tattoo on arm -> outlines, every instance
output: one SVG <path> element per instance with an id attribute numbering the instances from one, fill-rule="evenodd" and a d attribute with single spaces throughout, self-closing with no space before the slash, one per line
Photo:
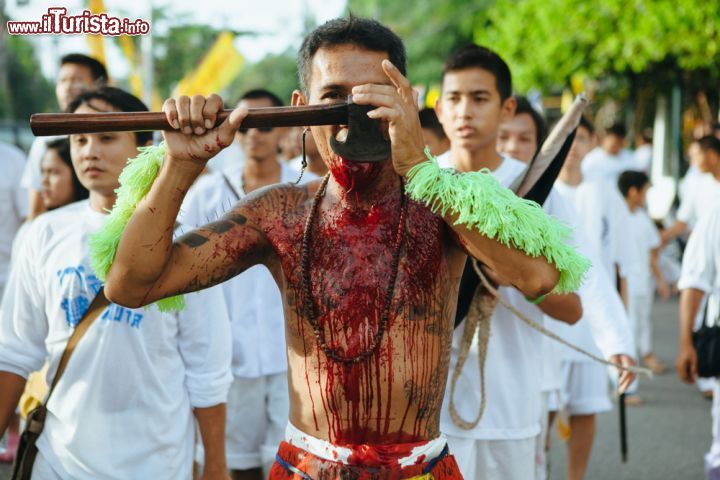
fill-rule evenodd
<path id="1" fill-rule="evenodd" d="M 208 230 L 214 233 L 219 234 L 225 233 L 231 229 L 235 226 L 232 222 L 225 220 L 219 220 L 208 224 L 202 227 L 203 229 Z"/>
<path id="2" fill-rule="evenodd" d="M 241 214 L 235 212 L 231 212 L 224 216 L 224 218 L 238 225 L 243 225 L 247 222 L 247 218 Z"/>
<path id="3" fill-rule="evenodd" d="M 183 244 L 191 248 L 196 248 L 201 246 L 206 243 L 209 239 L 206 237 L 195 232 L 191 232 L 178 238 L 178 242 Z"/>

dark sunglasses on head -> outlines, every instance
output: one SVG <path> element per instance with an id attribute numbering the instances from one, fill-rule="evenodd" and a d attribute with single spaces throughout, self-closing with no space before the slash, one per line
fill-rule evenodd
<path id="1" fill-rule="evenodd" d="M 275 127 L 259 127 L 256 129 L 263 133 L 267 133 L 271 132 L 274 128 Z M 245 134 L 250 130 L 250 128 L 240 127 L 238 130 L 240 133 Z"/>

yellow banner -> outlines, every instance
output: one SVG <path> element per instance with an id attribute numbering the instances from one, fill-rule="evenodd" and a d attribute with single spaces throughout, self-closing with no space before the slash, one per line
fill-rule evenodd
<path id="1" fill-rule="evenodd" d="M 234 35 L 229 32 L 222 32 L 199 65 L 194 71 L 184 77 L 178 84 L 175 90 L 174 95 L 193 95 L 197 94 L 206 96 L 220 91 L 230 83 L 242 69 L 246 60 L 233 46 Z"/>
<path id="2" fill-rule="evenodd" d="M 139 61 L 136 57 L 133 39 L 127 35 L 118 36 L 118 40 L 121 50 L 130 63 L 130 72 L 129 81 L 131 93 L 141 99 L 143 95 L 143 87 L 142 80 L 138 72 L 138 67 Z"/>
<path id="3" fill-rule="evenodd" d="M 426 94 L 425 99 L 425 108 L 434 108 L 436 103 L 439 99 L 441 95 L 441 89 L 438 85 L 434 85 L 429 88 Z"/>
<path id="4" fill-rule="evenodd" d="M 104 40 L 102 35 L 85 35 L 90 49 L 90 56 L 100 61 L 103 65 L 107 65 L 105 58 Z M 105 9 L 103 0 L 88 0 L 88 9 L 94 14 L 104 13 Z"/>

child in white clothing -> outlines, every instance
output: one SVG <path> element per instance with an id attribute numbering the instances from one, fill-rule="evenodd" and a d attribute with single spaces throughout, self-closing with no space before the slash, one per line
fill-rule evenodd
<path id="1" fill-rule="evenodd" d="M 666 369 L 665 365 L 653 354 L 651 343 L 652 330 L 650 321 L 653 296 L 653 285 L 656 285 L 658 293 L 663 300 L 669 298 L 670 290 L 660 270 L 658 258 L 661 247 L 661 240 L 657 229 L 645 210 L 645 198 L 649 185 L 649 179 L 645 173 L 637 171 L 626 171 L 620 175 L 618 186 L 626 201 L 630 213 L 628 240 L 634 250 L 633 261 L 628 277 L 628 306 L 629 316 L 635 331 L 639 353 L 645 364 L 656 373 L 663 373 Z"/>

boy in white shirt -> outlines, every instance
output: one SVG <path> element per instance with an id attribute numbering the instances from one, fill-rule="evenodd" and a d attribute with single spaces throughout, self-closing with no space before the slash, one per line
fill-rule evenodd
<path id="1" fill-rule="evenodd" d="M 670 290 L 659 267 L 658 258 L 661 247 L 661 242 L 658 229 L 645 211 L 645 197 L 650 185 L 648 176 L 644 172 L 634 171 L 626 171 L 621 174 L 618 180 L 618 186 L 631 213 L 628 232 L 626 234 L 626 241 L 634 248 L 633 261 L 628 280 L 628 307 L 629 317 L 633 326 L 639 353 L 644 362 L 656 373 L 663 373 L 667 367 L 652 353 L 651 340 L 652 335 L 651 312 L 655 285 L 660 296 L 664 300 L 670 297 Z"/>
<path id="2" fill-rule="evenodd" d="M 690 384 L 697 380 L 697 355 L 692 338 L 693 331 L 698 329 L 702 322 L 712 321 L 717 325 L 717 310 L 711 318 L 705 318 L 706 303 L 713 298 L 717 301 L 717 297 L 720 292 L 720 222 L 720 207 L 716 206 L 699 221 L 688 242 L 683 260 L 681 277 L 679 283 L 681 289 L 679 347 L 676 363 L 676 369 L 681 380 Z M 713 419 L 712 432 L 713 440 L 710 450 L 705 456 L 705 470 L 707 480 L 717 480 L 720 476 L 720 382 L 715 377 L 712 415 Z"/>
<path id="3" fill-rule="evenodd" d="M 187 308 L 179 315 L 158 312 L 157 308 L 129 309 L 111 303 L 81 339 L 49 402 L 46 422 L 37 444 L 39 452 L 33 468 L 33 479 L 110 479 L 147 478 L 172 480 L 191 477 L 194 433 L 193 412 L 209 455 L 203 478 L 226 479 L 223 433 L 226 395 L 230 380 L 229 326 L 220 291 L 210 290 L 187 298 Z M 90 198 L 46 213 L 32 223 L 13 267 L 0 313 L 0 433 L 5 430 L 9 416 L 14 410 L 29 373 L 38 370 L 47 358 L 49 365 L 48 381 L 52 381 L 68 339 L 102 285 L 90 268 L 88 236 L 101 228 L 106 213 L 114 203 L 119 174 L 128 159 L 137 155 L 137 147 L 151 143 L 151 133 L 78 134 L 70 136 L 73 165 L 83 185 L 90 190 Z M 106 87 L 83 93 L 72 102 L 68 111 L 82 113 L 105 111 L 147 111 L 143 103 L 132 95 L 116 88 Z"/>
<path id="4" fill-rule="evenodd" d="M 662 241 L 667 242 L 691 230 L 699 220 L 711 207 L 720 202 L 720 140 L 711 134 L 700 139 L 697 143 L 699 148 L 696 152 L 698 156 L 696 160 L 698 169 L 701 174 L 692 179 L 690 189 L 686 186 L 677 215 L 676 221 L 662 232 Z"/>
<path id="5" fill-rule="evenodd" d="M 60 64 L 55 90 L 56 98 L 60 111 L 65 111 L 70 102 L 83 91 L 98 86 L 102 86 L 108 82 L 108 76 L 105 66 L 96 59 L 80 53 L 73 53 L 62 56 Z M 28 160 L 22 175 L 21 186 L 28 190 L 29 206 L 29 215 L 31 219 L 46 211 L 40 193 L 42 189 L 41 162 L 46 152 L 48 143 L 61 137 L 52 136 L 35 138 L 28 154 Z"/>
<path id="6" fill-rule="evenodd" d="M 595 148 L 587 155 L 582 164 L 582 173 L 584 178 L 588 180 L 602 180 L 615 183 L 618 177 L 623 171 L 630 170 L 635 168 L 635 160 L 632 154 L 625 149 L 627 133 L 625 125 L 621 123 L 616 123 L 607 128 L 599 146 Z"/>
<path id="7" fill-rule="evenodd" d="M 488 345 L 485 375 L 485 389 L 487 404 L 483 417 L 473 429 L 466 430 L 454 424 L 448 409 L 449 402 L 447 390 L 441 416 L 441 429 L 446 435 L 465 478 L 494 478 L 526 480 L 535 476 L 535 452 L 540 431 L 541 387 L 537 368 L 542 362 L 541 335 L 499 304 L 493 315 L 490 340 Z M 443 77 L 443 92 L 436 106 L 438 116 L 451 143 L 451 151 L 437 159 L 442 167 L 453 167 L 462 172 L 490 169 L 501 184 L 508 187 L 526 167 L 522 162 L 497 153 L 496 145 L 500 123 L 513 117 L 516 101 L 511 95 L 511 75 L 507 65 L 496 53 L 483 47 L 473 45 L 455 52 L 446 61 Z M 535 306 L 510 286 L 501 286 L 500 295 L 537 323 L 543 324 L 543 312 L 568 323 L 575 323 L 583 313 L 578 295 L 548 295 Z M 480 390 L 477 345 L 471 351 L 457 385 L 456 395 L 458 412 L 465 419 L 475 418 L 480 404 Z M 461 325 L 455 332 L 453 355 L 450 368 L 451 373 L 457 361 L 457 348 L 462 331 Z M 545 206 L 554 214 L 565 210 L 552 194 Z M 460 319 L 467 313 L 468 305 L 457 305 Z"/>
<path id="8" fill-rule="evenodd" d="M 546 479 L 545 451 L 549 445 L 548 430 L 557 411 L 564 405 L 569 415 L 570 436 L 567 441 L 567 479 L 572 480 L 584 478 L 594 439 L 596 414 L 610 410 L 611 406 L 607 391 L 607 376 L 605 367 L 547 337 L 543 337 L 543 381 L 544 409 L 541 419 L 543 427 L 536 455 L 538 466 L 536 480 Z M 548 317 L 546 326 L 563 338 L 597 356 L 610 356 L 620 353 L 630 354 L 634 351 L 632 337 L 622 303 L 608 276 L 603 273 L 587 278 L 586 285 L 579 292 L 583 306 L 583 320 L 572 326 Z M 588 240 L 584 222 L 574 211 L 568 215 L 576 202 L 576 187 L 564 183 L 570 172 L 576 172 L 580 181 L 580 161 L 589 152 L 593 142 L 592 125 L 583 117 L 577 130 L 574 142 L 547 204 L 549 211 L 571 223 L 578 241 L 588 251 L 592 252 L 591 261 L 597 265 L 596 272 L 604 270 L 596 246 L 601 242 Z M 530 163 L 545 136 L 546 127 L 543 118 L 524 97 L 516 96 L 518 104 L 514 117 L 500 126 L 498 141 L 498 151 L 512 156 L 526 163 Z M 609 222 L 604 229 L 617 233 L 617 229 Z M 568 211 L 559 210 L 557 199 L 561 200 Z M 624 342 L 618 343 L 618 336 L 625 337 Z M 623 202 L 617 192 L 618 202 Z M 602 213 L 590 211 L 589 215 Z"/>

